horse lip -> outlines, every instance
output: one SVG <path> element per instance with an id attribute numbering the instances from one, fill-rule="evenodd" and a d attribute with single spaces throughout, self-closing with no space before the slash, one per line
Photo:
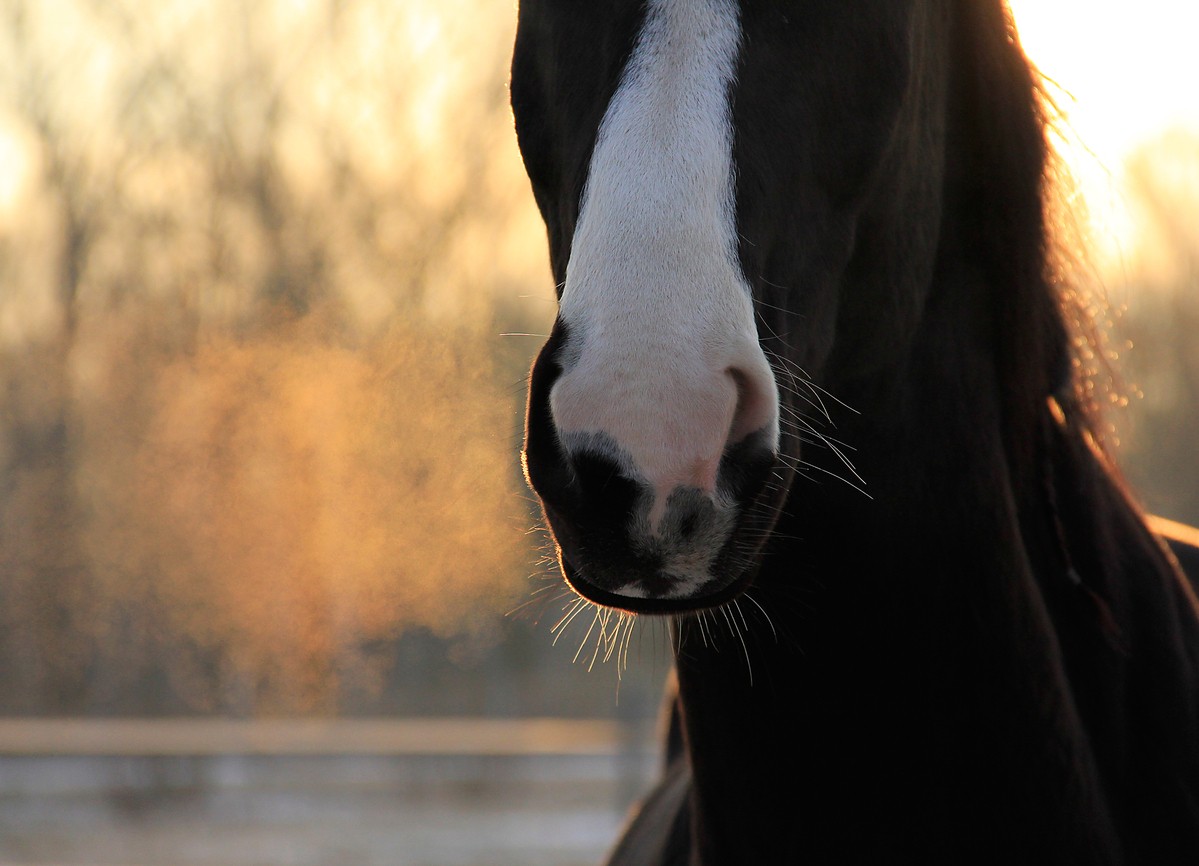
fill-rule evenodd
<path id="1" fill-rule="evenodd" d="M 666 614 L 683 613 L 718 606 L 739 595 L 748 584 L 754 569 L 742 568 L 731 579 L 722 581 L 718 578 L 708 581 L 699 593 L 674 596 L 658 595 L 632 596 L 606 589 L 584 576 L 587 567 L 577 565 L 575 561 L 579 556 L 578 550 L 586 544 L 575 523 L 564 515 L 550 502 L 542 498 L 543 512 L 555 538 L 560 569 L 569 586 L 580 596 L 601 606 L 639 614 Z M 644 577 L 633 577 L 621 585 L 636 584 L 643 581 L 650 584 L 668 584 L 672 579 L 667 575 L 661 574 L 656 563 L 638 563 L 639 569 L 644 569 Z"/>
<path id="2" fill-rule="evenodd" d="M 713 591 L 698 595 L 671 597 L 628 596 L 603 589 L 586 579 L 563 552 L 559 549 L 559 561 L 561 570 L 569 586 L 584 599 L 602 606 L 640 615 L 660 615 L 683 614 L 721 606 L 741 594 L 752 580 L 756 568 L 746 568 L 732 580 Z"/>

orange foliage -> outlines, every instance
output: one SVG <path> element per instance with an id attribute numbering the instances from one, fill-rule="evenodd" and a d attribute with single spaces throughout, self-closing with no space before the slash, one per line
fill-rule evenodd
<path id="1" fill-rule="evenodd" d="M 401 324 L 357 349 L 329 341 L 310 322 L 247 338 L 215 337 L 187 356 L 164 357 L 155 364 L 139 441 L 117 444 L 97 437 L 85 455 L 86 476 L 105 500 L 90 530 L 95 563 L 103 563 L 109 604 L 128 602 L 133 580 L 163 618 L 156 626 L 207 651 L 218 650 L 225 678 L 249 675 L 258 706 L 321 703 L 342 674 L 357 675 L 370 642 L 388 638 L 406 626 L 421 625 L 445 632 L 467 629 L 522 590 L 520 579 L 528 557 L 512 430 L 517 408 L 491 384 L 489 351 L 476 329 L 451 336 Z"/>

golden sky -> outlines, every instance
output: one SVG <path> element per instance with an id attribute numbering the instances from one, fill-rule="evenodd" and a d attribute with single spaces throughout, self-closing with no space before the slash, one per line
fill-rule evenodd
<path id="1" fill-rule="evenodd" d="M 1173 0 L 1033 0 L 1010 0 L 1025 51 L 1044 74 L 1062 87 L 1061 104 L 1080 145 L 1066 150 L 1096 223 L 1096 241 L 1118 255 L 1130 253 L 1131 222 L 1122 187 L 1123 162 L 1139 147 L 1176 128 L 1199 136 L 1199 98 L 1194 91 L 1199 83 L 1199 5 Z"/>
<path id="2" fill-rule="evenodd" d="M 1199 99 L 1194 90 L 1199 81 L 1199 4 L 1173 0 L 1047 0 L 1010 0 L 1027 54 L 1063 89 L 1058 95 L 1080 145 L 1067 152 L 1097 224 L 1095 241 L 1102 248 L 1118 248 L 1131 255 L 1133 231 L 1122 185 L 1123 162 L 1137 147 L 1162 135 L 1167 130 L 1181 128 L 1199 136 Z M 1 114 L 0 118 L 0 230 L 18 220 L 32 174 L 29 144 L 15 125 Z M 446 42 L 447 27 L 465 32 L 464 17 L 446 11 L 470 7 L 474 0 L 408 0 L 401 21 L 388 23 L 410 37 L 417 55 L 431 43 Z M 430 103 L 457 104 L 459 95 L 447 91 L 446 75 L 429 75 L 414 111 Z M 308 0 L 281 2 L 282 14 L 301 18 Z M 438 123 L 414 122 L 408 132 L 428 135 L 444 131 Z M 493 7 L 486 17 L 492 28 L 503 14 Z M 439 111 L 424 110 L 420 117 L 441 116 Z M 359 58 L 372 56 L 365 44 Z M 463 39 L 447 40 L 459 48 Z M 389 140 L 376 132 L 375 140 Z"/>

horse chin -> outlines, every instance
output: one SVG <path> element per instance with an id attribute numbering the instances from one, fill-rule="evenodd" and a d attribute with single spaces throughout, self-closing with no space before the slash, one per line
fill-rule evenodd
<path id="1" fill-rule="evenodd" d="M 734 600 L 753 585 L 774 523 L 766 516 L 779 514 L 778 491 L 763 490 L 750 502 L 731 507 L 720 528 L 711 534 L 688 540 L 694 545 L 670 546 L 660 536 L 629 532 L 627 526 L 607 532 L 586 529 L 543 500 L 545 517 L 556 542 L 558 564 L 567 583 L 580 597 L 601 606 L 635 614 L 654 615 L 675 615 L 715 608 Z"/>
<path id="2" fill-rule="evenodd" d="M 619 591 L 604 589 L 591 582 L 559 551 L 559 563 L 563 575 L 570 588 L 584 599 L 600 606 L 638 615 L 665 616 L 684 614 L 722 606 L 742 594 L 752 583 L 754 568 L 745 568 L 726 580 L 715 579 L 705 584 L 699 592 L 675 594 L 672 578 L 665 576 L 654 576 L 631 581 Z M 649 587 L 658 588 L 658 592 L 651 592 Z"/>

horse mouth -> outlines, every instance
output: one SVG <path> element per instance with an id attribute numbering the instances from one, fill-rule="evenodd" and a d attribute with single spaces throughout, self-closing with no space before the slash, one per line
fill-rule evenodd
<path id="1" fill-rule="evenodd" d="M 770 498 L 766 490 L 755 490 L 756 496 L 729 498 L 719 501 L 693 488 L 679 488 L 672 494 L 662 516 L 654 518 L 653 497 L 645 492 L 611 510 L 594 508 L 572 496 L 560 497 L 543 488 L 540 492 L 544 515 L 556 543 L 558 564 L 568 585 L 579 595 L 595 604 L 631 613 L 669 615 L 717 607 L 740 595 L 753 581 L 763 542 L 770 534 L 762 516 L 778 512 L 777 503 L 761 501 Z M 629 495 L 639 485 L 625 481 Z"/>
<path id="2" fill-rule="evenodd" d="M 559 564 L 566 582 L 578 595 L 598 605 L 640 615 L 668 615 L 688 613 L 721 606 L 741 594 L 752 582 L 753 569 L 747 568 L 728 582 L 714 581 L 711 590 L 695 594 L 678 595 L 675 579 L 657 574 L 645 574 L 632 579 L 628 585 L 633 587 L 636 595 L 604 589 L 589 581 L 560 550 Z"/>

